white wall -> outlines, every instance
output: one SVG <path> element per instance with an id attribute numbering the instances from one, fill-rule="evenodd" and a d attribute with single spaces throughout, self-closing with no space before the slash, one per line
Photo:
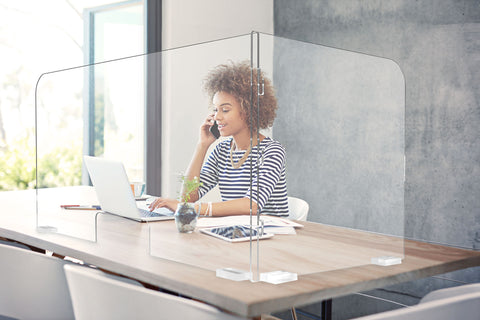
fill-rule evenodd
<path id="1" fill-rule="evenodd" d="M 162 54 L 163 71 L 162 106 L 162 196 L 176 197 L 179 189 L 178 174 L 185 171 L 191 157 L 198 138 L 199 126 L 208 114 L 208 100 L 202 90 L 202 81 L 210 69 L 229 60 L 238 61 L 250 59 L 250 31 L 256 31 L 273 34 L 273 0 L 248 1 L 218 0 L 165 0 L 163 4 L 163 49 L 183 47 L 178 49 L 168 50 Z M 212 201 L 218 199 L 218 190 L 214 190 L 207 198 Z M 230 37 L 234 38 L 221 41 L 213 41 Z"/>
<path id="2" fill-rule="evenodd" d="M 163 25 L 163 41 L 162 45 L 165 49 L 177 47 L 239 35 L 250 33 L 252 31 L 257 31 L 265 33 L 273 34 L 273 0 L 163 0 Z"/>

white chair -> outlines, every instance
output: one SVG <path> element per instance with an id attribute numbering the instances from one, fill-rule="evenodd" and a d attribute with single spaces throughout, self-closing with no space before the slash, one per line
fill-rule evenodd
<path id="1" fill-rule="evenodd" d="M 65 270 L 76 320 L 95 319 L 105 320 L 112 319 L 194 319 L 198 320 L 207 319 L 238 320 L 243 319 L 223 312 L 209 305 L 197 301 L 152 290 L 130 283 L 125 282 L 123 278 L 106 274 L 98 270 L 74 265 L 66 265 Z"/>
<path id="2" fill-rule="evenodd" d="M 30 250 L 30 248 L 26 245 L 14 241 L 4 240 L 0 238 L 0 245 L 14 246 L 15 247 L 23 249 Z"/>
<path id="3" fill-rule="evenodd" d="M 63 266 L 70 263 L 60 259 L 51 257 L 46 255 L 8 245 L 0 245 L 0 255 L 1 259 L 0 268 L 0 315 L 17 319 L 74 319 L 74 315 L 64 272 Z"/>
<path id="4" fill-rule="evenodd" d="M 441 289 L 430 292 L 421 299 L 420 303 L 424 303 L 436 300 L 462 295 L 464 294 L 480 292 L 480 283 L 475 283 L 473 284 L 463 285 L 454 287 Z"/>
<path id="5" fill-rule="evenodd" d="M 367 316 L 356 319 L 358 320 L 448 320 L 454 319 L 471 320 L 476 320 L 480 319 L 480 284 L 475 284 L 452 288 L 437 290 L 426 295 L 417 305 L 413 306 Z"/>
<path id="6" fill-rule="evenodd" d="M 306 221 L 308 215 L 309 207 L 308 203 L 304 200 L 299 198 L 288 196 L 289 215 L 288 219 L 302 221 Z"/>

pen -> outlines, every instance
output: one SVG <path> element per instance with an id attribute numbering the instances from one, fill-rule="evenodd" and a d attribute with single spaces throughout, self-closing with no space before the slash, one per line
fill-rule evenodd
<path id="1" fill-rule="evenodd" d="M 101 210 L 101 207 L 98 205 L 61 205 L 61 208 L 69 210 Z"/>

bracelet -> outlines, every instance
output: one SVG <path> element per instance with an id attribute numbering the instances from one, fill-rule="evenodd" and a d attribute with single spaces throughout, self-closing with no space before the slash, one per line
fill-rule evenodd
<path id="1" fill-rule="evenodd" d="M 208 216 L 208 212 L 209 208 L 207 203 L 207 208 L 206 208 L 204 216 Z"/>
<path id="2" fill-rule="evenodd" d="M 208 202 L 206 214 L 208 216 L 212 216 L 213 214 L 212 206 L 212 202 Z"/>
<path id="3" fill-rule="evenodd" d="M 198 202 L 198 212 L 197 210 L 199 217 L 201 214 L 202 203 L 200 202 Z"/>

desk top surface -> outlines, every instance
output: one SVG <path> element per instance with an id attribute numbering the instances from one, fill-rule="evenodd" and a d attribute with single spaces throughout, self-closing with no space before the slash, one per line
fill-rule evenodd
<path id="1" fill-rule="evenodd" d="M 216 277 L 215 269 L 226 267 L 233 267 L 247 271 L 250 264 L 250 246 L 248 242 L 232 244 L 197 232 L 190 234 L 178 234 L 172 221 L 141 223 L 107 214 L 96 214 L 92 212 L 68 212 L 66 230 L 74 230 L 75 236 L 58 233 L 41 233 L 37 228 L 47 217 L 35 215 L 35 190 L 11 192 L 0 192 L 0 236 L 15 240 L 78 259 L 90 264 L 204 301 L 226 310 L 248 317 L 282 310 L 348 294 L 480 265 L 480 252 L 402 239 L 337 227 L 308 222 L 294 235 L 276 235 L 271 239 L 260 241 L 258 265 L 260 272 L 287 270 L 298 273 L 298 281 L 275 285 L 270 283 L 245 281 L 237 282 Z M 402 264 L 386 267 L 369 264 L 369 257 L 383 255 L 396 255 L 404 253 Z M 81 194 L 89 187 L 64 188 L 62 192 Z M 51 207 L 59 208 L 53 197 L 48 196 Z M 41 206 L 44 199 L 39 198 Z M 255 252 L 259 249 L 254 245 Z"/>

